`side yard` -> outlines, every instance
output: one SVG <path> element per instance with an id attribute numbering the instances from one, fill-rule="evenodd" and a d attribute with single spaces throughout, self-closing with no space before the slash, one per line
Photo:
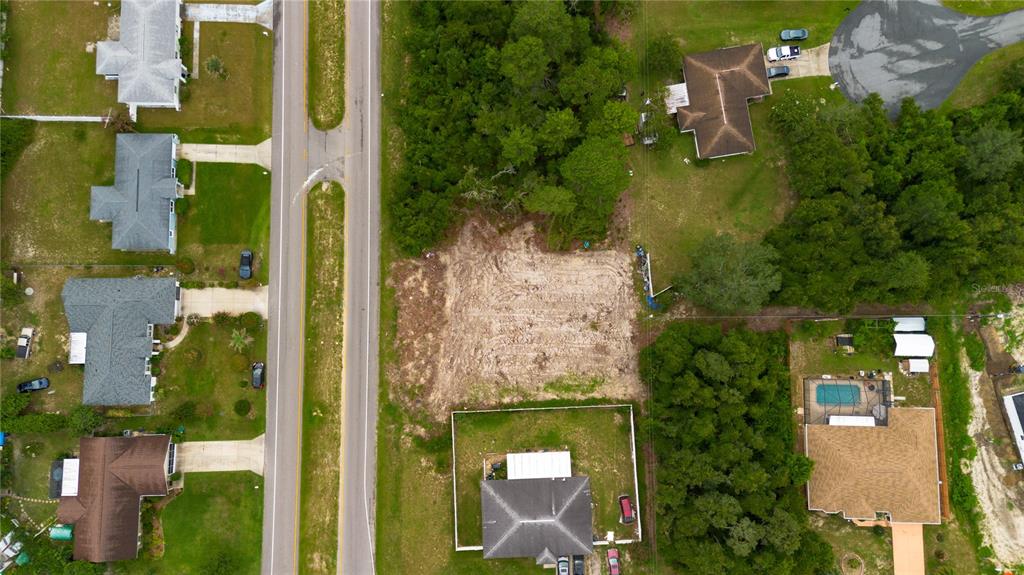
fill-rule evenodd
<path id="1" fill-rule="evenodd" d="M 299 552 L 300 573 L 336 573 L 340 468 L 338 459 L 341 439 L 342 378 L 344 321 L 344 286 L 343 251 L 344 193 L 339 183 L 315 187 L 307 196 L 308 216 L 307 225 L 305 351 L 303 394 L 302 457 Z"/>

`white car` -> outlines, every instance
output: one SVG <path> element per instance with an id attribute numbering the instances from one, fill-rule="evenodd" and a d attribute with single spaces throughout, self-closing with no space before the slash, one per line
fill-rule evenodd
<path id="1" fill-rule="evenodd" d="M 800 54 L 800 48 L 797 46 L 788 46 L 782 46 L 770 48 L 767 52 L 767 59 L 771 62 L 796 59 Z"/>

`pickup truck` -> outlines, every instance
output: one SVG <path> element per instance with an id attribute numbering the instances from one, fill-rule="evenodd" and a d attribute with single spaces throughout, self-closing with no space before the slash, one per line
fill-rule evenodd
<path id="1" fill-rule="evenodd" d="M 785 45 L 787 46 L 782 46 L 770 48 L 767 52 L 767 59 L 772 62 L 795 59 L 800 55 L 800 50 L 799 46 L 795 46 Z"/>
<path id="2" fill-rule="evenodd" d="M 28 359 L 31 353 L 31 346 L 34 333 L 34 328 L 23 328 L 17 340 L 16 358 L 21 359 Z"/>

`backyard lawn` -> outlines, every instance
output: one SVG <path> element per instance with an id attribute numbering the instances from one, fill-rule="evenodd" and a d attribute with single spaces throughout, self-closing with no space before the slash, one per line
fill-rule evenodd
<path id="1" fill-rule="evenodd" d="M 187 336 L 178 346 L 161 354 L 159 364 L 160 373 L 151 415 L 116 417 L 110 420 L 105 431 L 116 432 L 126 429 L 171 432 L 183 425 L 186 441 L 250 439 L 265 431 L 265 390 L 253 390 L 250 384 L 250 366 L 253 361 L 263 360 L 266 348 L 266 321 L 260 321 L 254 328 L 247 315 L 240 318 L 229 318 L 221 325 L 215 322 L 206 322 L 190 327 Z M 252 341 L 240 351 L 232 348 L 233 331 L 243 329 Z M 248 402 L 247 410 L 239 414 L 236 410 L 238 402 Z"/>
<path id="2" fill-rule="evenodd" d="M 117 6 L 109 7 L 107 2 L 94 3 L 78 0 L 64 1 L 11 0 L 7 24 L 8 42 L 4 61 L 3 88 L 3 114 L 77 115 L 102 115 L 117 106 L 117 82 L 106 80 L 95 72 L 96 54 L 87 50 L 87 45 L 107 38 L 108 19 L 119 13 Z"/>
<path id="3" fill-rule="evenodd" d="M 837 562 L 845 567 L 841 573 L 858 573 L 856 565 L 862 561 L 863 567 L 863 575 L 893 575 L 893 562 L 891 542 L 891 530 L 884 528 L 859 527 L 845 520 L 840 515 L 829 515 L 822 513 L 810 513 L 810 525 L 832 546 Z"/>
<path id="4" fill-rule="evenodd" d="M 201 163 L 195 165 L 196 194 L 178 202 L 179 224 L 178 256 L 193 259 L 196 271 L 192 274 L 183 276 L 183 280 L 238 281 L 237 269 L 240 251 L 246 248 L 251 249 L 255 255 L 253 279 L 240 282 L 244 284 L 267 284 L 269 280 L 268 257 L 270 225 L 270 174 L 260 166 L 245 164 L 213 164 Z"/>
<path id="5" fill-rule="evenodd" d="M 594 533 L 601 535 L 614 530 L 616 539 L 634 539 L 636 525 L 624 526 L 619 523 L 620 514 L 617 499 L 620 494 L 629 494 L 636 500 L 631 452 L 630 413 L 628 408 L 558 409 L 550 410 L 455 414 L 455 446 L 458 514 L 459 546 L 480 545 L 482 540 L 482 526 L 479 482 L 483 479 L 484 459 L 512 452 L 567 450 L 571 452 L 573 475 L 585 475 L 590 477 L 594 516 Z"/>
<path id="6" fill-rule="evenodd" d="M 263 504 L 263 478 L 250 472 L 232 472 L 228 473 L 192 473 L 186 475 L 184 490 L 168 502 L 160 514 L 165 546 L 162 558 L 144 558 L 111 564 L 114 572 L 126 575 L 157 575 L 254 574 L 259 572 L 261 555 Z"/>
<path id="7" fill-rule="evenodd" d="M 170 109 L 139 109 L 138 125 L 139 131 L 152 132 L 175 131 L 185 143 L 257 144 L 270 137 L 271 125 L 273 61 L 273 40 L 268 30 L 255 24 L 221 23 L 204 22 L 200 28 L 200 70 L 194 70 L 190 55 L 183 52 L 183 62 L 193 76 L 182 87 L 180 112 Z M 191 45 L 194 23 L 185 22 L 182 34 L 185 43 Z"/>

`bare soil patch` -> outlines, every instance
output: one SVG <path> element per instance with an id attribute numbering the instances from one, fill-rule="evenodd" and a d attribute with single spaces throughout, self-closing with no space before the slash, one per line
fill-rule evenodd
<path id="1" fill-rule="evenodd" d="M 450 406 L 473 407 L 512 401 L 594 397 L 635 398 L 642 394 L 637 371 L 635 333 L 638 308 L 632 281 L 632 258 L 626 253 L 611 250 L 564 253 L 542 252 L 531 222 L 503 234 L 480 220 L 468 221 L 451 247 L 418 259 L 394 263 L 391 278 L 398 306 L 398 371 L 395 375 L 404 396 L 415 407 L 423 408 L 436 419 L 443 419 Z"/>

